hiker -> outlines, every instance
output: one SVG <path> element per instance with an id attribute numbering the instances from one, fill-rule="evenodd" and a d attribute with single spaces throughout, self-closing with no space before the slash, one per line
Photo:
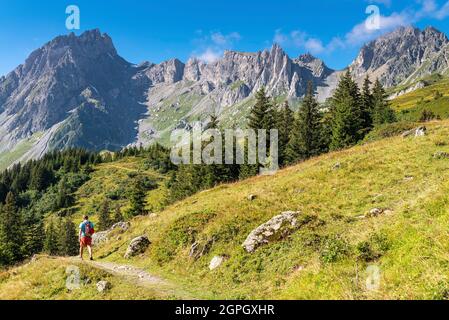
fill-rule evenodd
<path id="1" fill-rule="evenodd" d="M 92 237 L 95 232 L 93 223 L 89 221 L 89 217 L 86 215 L 84 218 L 83 222 L 81 223 L 79 227 L 80 231 L 79 230 L 80 248 L 80 258 L 83 259 L 83 252 L 85 247 L 87 247 L 88 248 L 90 260 L 93 261 L 92 246 Z"/>

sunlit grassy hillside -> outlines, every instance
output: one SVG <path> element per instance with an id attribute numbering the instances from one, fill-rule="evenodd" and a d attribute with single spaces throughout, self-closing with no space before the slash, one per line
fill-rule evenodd
<path id="1" fill-rule="evenodd" d="M 423 111 L 426 110 L 432 111 L 435 115 L 440 117 L 443 119 L 449 117 L 449 78 L 442 78 L 437 81 L 432 81 L 430 85 L 401 96 L 393 100 L 392 103 L 393 108 L 399 113 L 399 118 L 402 120 L 418 121 Z M 439 98 L 435 95 L 439 93 Z"/>
<path id="2" fill-rule="evenodd" d="M 225 185 L 204 192 L 168 207 L 155 216 L 134 218 L 131 230 L 96 250 L 99 260 L 135 265 L 164 278 L 182 288 L 187 288 L 199 298 L 222 298 L 245 299 L 250 298 L 329 299 L 444 299 L 449 297 L 449 159 L 432 157 L 438 151 L 449 152 L 449 121 L 428 123 L 428 136 L 416 138 L 395 137 L 319 157 L 279 172 L 273 176 L 255 178 L 235 184 Z M 250 231 L 281 212 L 290 210 L 301 211 L 303 218 L 310 222 L 287 238 L 262 247 L 252 254 L 246 253 L 241 246 Z M 153 242 L 144 255 L 128 260 L 122 258 L 130 239 L 146 233 Z M 205 243 L 210 240 L 212 245 L 197 262 L 188 256 L 192 242 Z M 368 289 L 367 284 L 374 267 L 379 269 L 380 281 L 377 290 Z M 215 255 L 224 255 L 229 259 L 215 271 L 209 271 L 209 263 Z M 113 164 L 99 166 L 96 176 L 87 184 L 93 185 L 108 180 L 101 174 L 102 170 L 111 170 Z M 365 214 L 374 208 L 388 209 L 387 213 L 377 217 L 365 218 Z M 1 292 L 12 283 L 10 277 L 2 280 Z M 87 193 L 80 193 L 79 204 L 85 203 Z M 249 194 L 257 195 L 256 201 L 248 201 Z M 59 293 L 53 298 L 72 298 Z M 39 283 L 29 282 L 32 291 Z M 33 272 L 26 265 L 21 272 Z M 43 267 L 54 269 L 52 265 Z"/>

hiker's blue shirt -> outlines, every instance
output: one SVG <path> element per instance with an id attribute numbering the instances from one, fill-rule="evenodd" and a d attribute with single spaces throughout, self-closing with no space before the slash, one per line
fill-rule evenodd
<path id="1" fill-rule="evenodd" d="M 86 222 L 84 221 L 80 224 L 79 229 L 81 229 L 82 234 L 80 235 L 83 237 L 85 237 L 85 225 L 86 223 L 90 223 L 91 228 L 94 229 L 94 224 L 92 222 L 88 221 Z"/>

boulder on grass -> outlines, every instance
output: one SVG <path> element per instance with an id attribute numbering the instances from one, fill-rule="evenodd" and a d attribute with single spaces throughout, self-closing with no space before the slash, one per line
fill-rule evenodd
<path id="1" fill-rule="evenodd" d="M 222 256 L 215 256 L 211 261 L 209 267 L 210 270 L 212 271 L 216 269 L 221 266 L 226 259 L 226 257 Z"/>
<path id="2" fill-rule="evenodd" d="M 252 201 L 256 200 L 257 196 L 253 194 L 250 194 L 247 199 L 249 200 L 247 201 Z"/>
<path id="3" fill-rule="evenodd" d="M 111 227 L 111 228 L 105 231 L 95 233 L 92 237 L 92 242 L 94 246 L 97 246 L 108 241 L 111 233 L 115 230 L 119 229 L 121 233 L 122 232 L 126 232 L 130 227 L 130 223 L 128 222 L 119 222 L 115 224 Z"/>
<path id="4" fill-rule="evenodd" d="M 286 236 L 298 227 L 298 216 L 301 212 L 288 211 L 276 216 L 267 222 L 263 224 L 251 232 L 245 241 L 242 245 L 245 250 L 249 253 L 253 253 L 257 248 L 261 246 L 280 239 Z"/>
<path id="5" fill-rule="evenodd" d="M 405 131 L 402 135 L 403 138 L 406 138 L 411 136 L 418 137 L 425 136 L 427 133 L 427 128 L 424 126 L 422 126 L 415 129 Z"/>
<path id="6" fill-rule="evenodd" d="M 124 258 L 129 259 L 140 254 L 144 253 L 150 245 L 151 243 L 147 236 L 141 236 L 132 240 L 124 256 Z"/>
<path id="7" fill-rule="evenodd" d="M 203 242 L 199 241 L 197 241 L 192 244 L 189 254 L 189 257 L 195 260 L 199 259 L 204 255 L 208 253 L 214 242 L 214 238 L 213 238 Z"/>
<path id="8" fill-rule="evenodd" d="M 438 152 L 434 153 L 433 158 L 436 159 L 449 159 L 449 153 L 442 151 L 436 151 Z"/>
<path id="9" fill-rule="evenodd" d="M 111 283 L 107 281 L 101 281 L 97 283 L 96 287 L 98 292 L 103 293 L 111 289 L 112 287 Z"/>

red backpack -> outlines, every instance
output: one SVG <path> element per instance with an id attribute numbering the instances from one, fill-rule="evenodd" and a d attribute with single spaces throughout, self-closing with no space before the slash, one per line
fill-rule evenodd
<path id="1" fill-rule="evenodd" d="M 85 221 L 84 228 L 84 235 L 87 237 L 92 237 L 92 236 L 95 232 L 95 231 L 92 225 L 88 220 L 86 223 Z"/>

